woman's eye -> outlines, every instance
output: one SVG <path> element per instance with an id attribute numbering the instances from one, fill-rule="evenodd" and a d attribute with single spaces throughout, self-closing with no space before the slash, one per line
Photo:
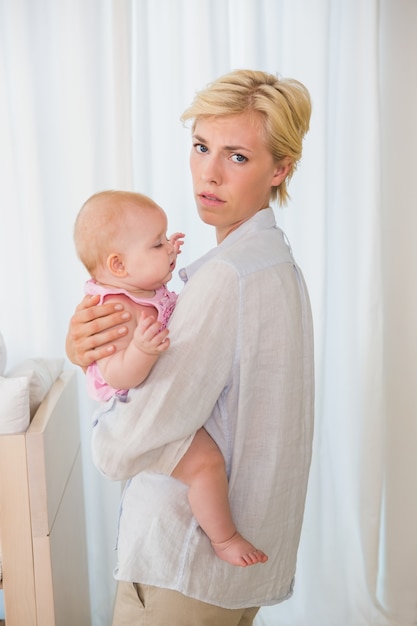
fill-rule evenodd
<path id="1" fill-rule="evenodd" d="M 231 157 L 234 162 L 238 163 L 242 163 L 247 161 L 248 160 L 247 157 L 244 156 L 240 154 L 233 154 L 232 157 Z"/>
<path id="2" fill-rule="evenodd" d="M 205 153 L 208 150 L 206 146 L 202 144 L 194 144 L 194 146 L 197 152 L 201 153 Z"/>

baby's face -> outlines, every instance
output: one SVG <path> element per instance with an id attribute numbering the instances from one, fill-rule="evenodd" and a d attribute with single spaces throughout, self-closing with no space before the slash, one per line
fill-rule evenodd
<path id="1" fill-rule="evenodd" d="M 170 280 L 175 266 L 176 255 L 173 244 L 167 239 L 167 219 L 163 210 L 155 204 L 131 213 L 126 220 L 126 227 L 123 239 L 123 247 L 120 251 L 126 272 L 124 279 L 126 290 L 153 291 Z"/>

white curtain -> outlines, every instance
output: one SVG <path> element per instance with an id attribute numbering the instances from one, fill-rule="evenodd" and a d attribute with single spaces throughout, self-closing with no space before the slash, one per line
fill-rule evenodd
<path id="1" fill-rule="evenodd" d="M 91 193 L 104 188 L 130 188 L 151 195 L 167 212 L 171 229 L 188 233 L 181 261 L 188 263 L 215 244 L 213 233 L 196 218 L 188 170 L 189 134 L 178 120 L 196 90 L 218 75 L 238 67 L 258 68 L 302 80 L 311 91 L 314 110 L 303 159 L 290 185 L 291 205 L 275 211 L 309 283 L 315 321 L 317 386 L 317 415 L 312 469 L 294 595 L 287 603 L 261 609 L 256 624 L 266 626 L 409 626 L 417 624 L 417 425 L 416 413 L 417 295 L 417 195 L 414 183 L 417 158 L 417 0 L 0 0 L 0 286 L 1 292 L 0 329 L 8 344 L 10 366 L 29 356 L 63 356 L 67 323 L 81 295 L 85 274 L 73 251 L 72 230 L 78 208 Z M 93 626 L 109 626 L 114 589 L 112 574 L 120 487 L 101 478 L 91 464 L 89 444 L 91 403 L 87 400 L 81 375 L 80 390 Z"/>

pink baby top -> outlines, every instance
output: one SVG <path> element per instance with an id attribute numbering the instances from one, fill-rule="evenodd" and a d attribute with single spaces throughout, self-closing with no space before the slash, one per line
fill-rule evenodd
<path id="1" fill-rule="evenodd" d="M 175 306 L 177 298 L 177 294 L 168 290 L 164 285 L 155 291 L 155 295 L 151 298 L 137 298 L 124 289 L 113 289 L 100 285 L 92 279 L 85 283 L 85 293 L 100 296 L 100 304 L 102 304 L 106 296 L 122 294 L 127 296 L 134 302 L 142 305 L 154 307 L 158 313 L 157 319 L 161 322 L 161 330 L 166 327 Z M 115 389 L 108 385 L 102 376 L 96 362 L 87 367 L 87 388 L 91 396 L 98 401 L 106 401 L 116 394 L 123 396 L 127 394 L 129 390 Z"/>

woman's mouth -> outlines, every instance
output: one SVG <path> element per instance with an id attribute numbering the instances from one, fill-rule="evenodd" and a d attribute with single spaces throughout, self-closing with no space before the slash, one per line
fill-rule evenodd
<path id="1" fill-rule="evenodd" d="M 218 206 L 224 203 L 224 201 L 220 198 L 214 194 L 206 193 L 202 193 L 198 195 L 198 196 L 201 203 L 202 204 L 207 207 Z"/>

